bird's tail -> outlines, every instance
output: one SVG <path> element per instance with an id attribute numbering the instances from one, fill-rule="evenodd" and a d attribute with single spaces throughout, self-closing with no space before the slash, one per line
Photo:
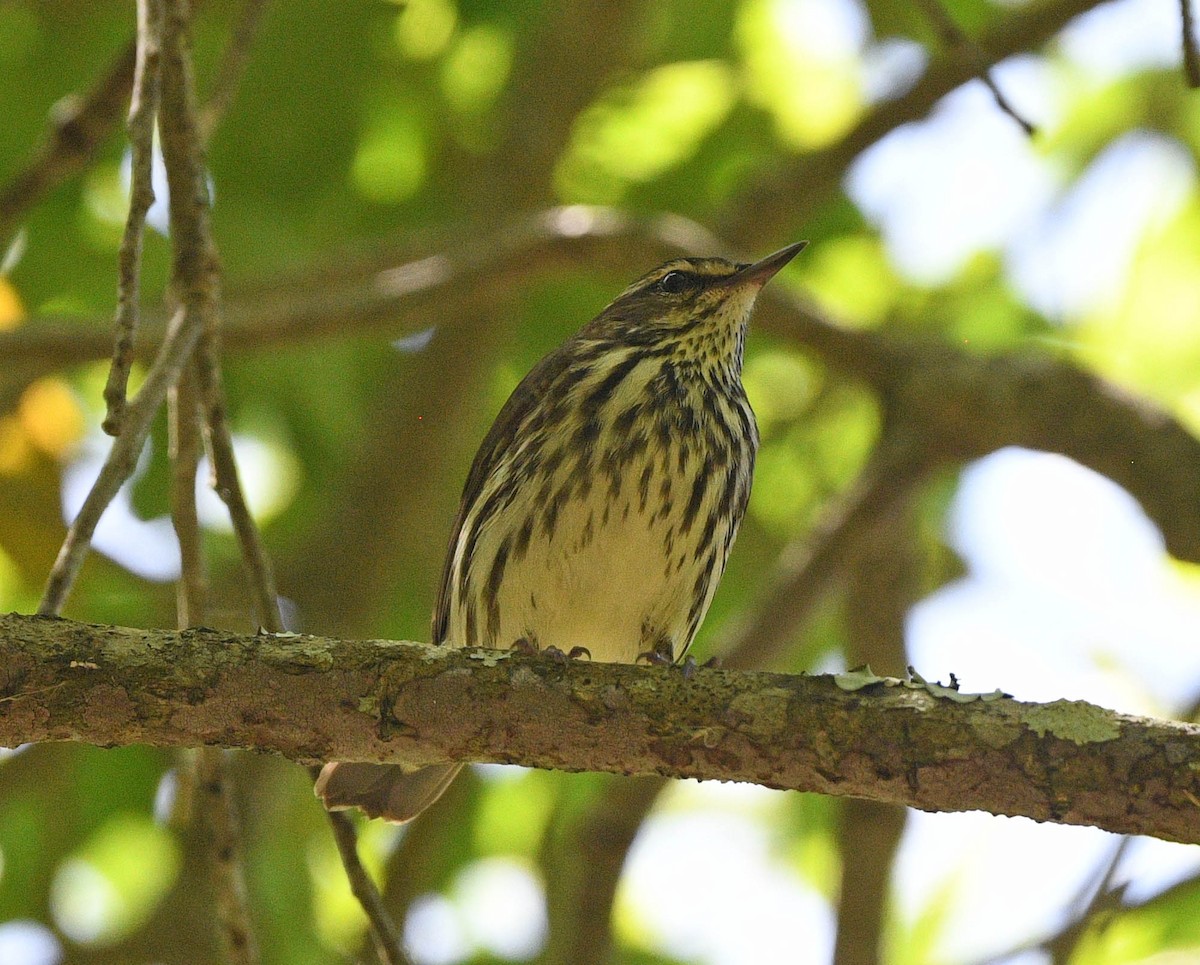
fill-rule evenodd
<path id="1" fill-rule="evenodd" d="M 403 823 L 414 819 L 441 796 L 462 768 L 462 764 L 447 764 L 433 765 L 413 770 L 400 765 L 385 765 L 350 762 L 337 762 L 324 765 L 313 790 L 330 811 L 357 807 L 372 818 L 380 818 L 395 823 Z"/>

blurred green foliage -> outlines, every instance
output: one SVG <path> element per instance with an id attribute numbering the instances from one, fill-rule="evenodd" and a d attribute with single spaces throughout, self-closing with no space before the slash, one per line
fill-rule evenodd
<path id="1" fill-rule="evenodd" d="M 211 143 L 214 219 L 228 290 L 246 298 L 331 289 L 347 267 L 393 251 L 392 264 L 488 236 L 517 216 L 558 203 L 615 204 L 640 215 L 671 211 L 716 229 L 738 225 L 738 201 L 782 171 L 812 163 L 816 196 L 805 222 L 782 215 L 787 230 L 757 237 L 759 252 L 802 236 L 814 243 L 782 280 L 847 325 L 989 353 L 1010 349 L 1068 355 L 1200 425 L 1200 214 L 1193 177 L 1186 200 L 1145 231 L 1115 302 L 1066 322 L 1044 318 L 1015 286 L 1000 251 L 977 251 L 943 282 L 908 278 L 879 232 L 840 190 L 845 167 L 818 172 L 864 115 L 889 109 L 868 93 L 863 64 L 878 39 L 908 37 L 936 64 L 948 57 L 916 5 L 889 0 L 715 0 L 601 4 L 490 0 L 315 0 L 269 6 L 236 102 Z M 430 347 L 405 353 L 376 331 L 347 330 L 228 355 L 226 372 L 236 432 L 261 444 L 260 512 L 294 626 L 313 631 L 425 639 L 433 589 L 466 466 L 489 421 L 523 373 L 630 280 L 606 265 L 577 265 L 442 311 L 429 308 Z M 75 962 L 213 962 L 208 894 L 190 833 L 153 802 L 178 759 L 156 750 L 39 745 L 0 761 L 0 921 L 41 921 Z M 750 514 L 698 648 L 701 656 L 763 592 L 779 554 L 804 536 L 861 471 L 881 433 L 881 401 L 780 339 L 751 335 L 744 376 L 764 434 Z M 265 962 L 346 962 L 362 944 L 362 923 L 303 772 L 283 762 L 246 759 L 236 766 L 248 841 L 249 879 Z M 451 895 L 478 860 L 504 856 L 536 876 L 563 817 L 582 811 L 610 785 L 597 776 L 527 773 L 470 783 L 422 828 L 365 828 L 362 849 L 398 910 L 427 890 Z M 62 534 L 60 483 L 86 437 L 97 435 L 104 366 L 96 362 L 23 385 L 0 415 L 0 607 L 31 610 Z M 63 314 L 100 329 L 113 310 L 115 255 L 125 214 L 124 141 L 114 133 L 85 174 L 51 191 L 23 219 L 23 253 L 0 283 L 0 330 Z M 23 167 L 59 98 L 89 86 L 133 33 L 132 5 L 110 1 L 57 4 L 15 0 L 0 6 L 0 183 Z M 1200 111 L 1174 70 L 1138 69 L 1104 81 L 1051 54 L 1059 113 L 1033 144 L 1068 187 L 1115 140 L 1134 128 L 1163 132 L 1194 159 L 1200 144 Z M 838 802 L 797 794 L 749 819 L 768 825 L 774 848 L 798 880 L 832 904 L 856 862 L 837 848 Z M 1072 961 L 1117 962 L 1200 948 L 1192 890 L 1092 930 Z M 69 614 L 98 622 L 165 626 L 174 622 L 172 587 L 148 583 L 97 553 L 84 569 Z M 206 529 L 212 589 L 210 623 L 250 626 L 235 546 L 224 527 Z M 888 918 L 889 962 L 934 963 L 951 902 L 940 894 L 909 921 Z M 846 639 L 836 598 L 822 607 L 779 665 L 792 670 L 837 665 Z M 924 590 L 956 570 L 940 540 L 951 479 L 942 478 L 919 502 L 914 534 L 929 565 Z M 203 3 L 194 39 L 202 91 L 208 89 L 241 7 L 227 0 Z M 166 424 L 158 425 L 132 501 L 146 520 L 169 511 Z M 618 916 L 618 960 L 649 965 L 677 960 L 639 918 Z M 1013 5 L 957 0 L 947 7 L 961 29 L 975 37 L 1005 23 Z M 169 265 L 167 239 L 149 232 L 143 274 L 147 307 L 157 314 Z M 479 942 L 466 941 L 463 961 L 501 960 Z M 402 860 L 420 846 L 428 849 L 416 867 Z"/>

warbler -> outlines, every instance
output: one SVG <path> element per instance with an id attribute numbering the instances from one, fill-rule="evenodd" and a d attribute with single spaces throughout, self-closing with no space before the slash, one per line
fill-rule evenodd
<path id="1" fill-rule="evenodd" d="M 674 662 L 687 651 L 709 607 L 747 506 L 759 436 L 741 380 L 745 336 L 754 302 L 762 287 L 806 245 L 801 241 L 748 265 L 717 258 L 679 258 L 654 269 L 629 286 L 573 337 L 541 360 L 513 391 L 485 437 L 469 471 L 447 553 L 432 623 L 432 641 L 456 646 L 535 650 L 612 662 Z M 358 807 L 371 816 L 402 823 L 418 815 L 441 795 L 463 765 L 407 766 L 341 762 L 325 765 L 314 789 L 329 809 Z"/>

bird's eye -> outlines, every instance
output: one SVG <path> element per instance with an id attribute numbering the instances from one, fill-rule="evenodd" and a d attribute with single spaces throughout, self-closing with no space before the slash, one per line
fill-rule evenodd
<path id="1" fill-rule="evenodd" d="M 689 286 L 690 279 L 684 272 L 678 271 L 670 271 L 661 278 L 658 283 L 659 290 L 669 294 L 679 294 L 685 291 Z"/>

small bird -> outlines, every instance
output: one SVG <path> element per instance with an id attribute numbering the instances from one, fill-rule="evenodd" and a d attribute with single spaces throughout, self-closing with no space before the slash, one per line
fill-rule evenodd
<path id="1" fill-rule="evenodd" d="M 717 258 L 679 258 L 660 266 L 633 283 L 577 334 L 534 366 L 508 399 L 474 457 L 451 538 L 432 623 L 432 640 L 438 644 L 548 652 L 559 657 L 588 655 L 595 661 L 673 663 L 685 653 L 709 608 L 746 508 L 759 439 L 755 418 L 741 383 L 744 340 L 753 305 L 762 287 L 806 245 L 801 241 L 748 265 Z M 325 765 L 314 789 L 330 810 L 357 807 L 372 816 L 403 823 L 417 816 L 443 793 L 463 765 L 406 766 L 344 762 Z"/>

